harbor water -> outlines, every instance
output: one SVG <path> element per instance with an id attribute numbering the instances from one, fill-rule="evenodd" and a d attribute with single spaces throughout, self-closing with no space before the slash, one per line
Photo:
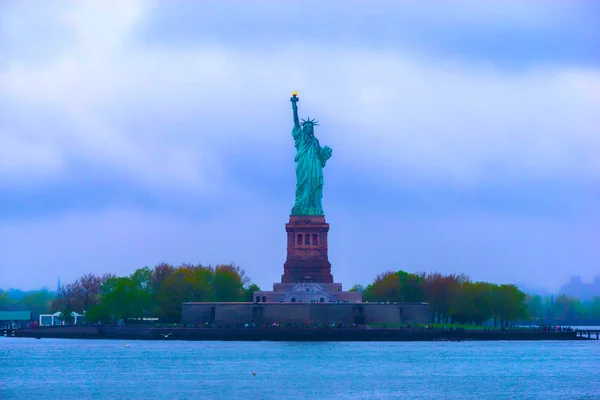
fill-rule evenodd
<path id="1" fill-rule="evenodd" d="M 429 399 L 433 398 L 462 399 L 490 398 L 499 399 L 542 399 L 557 398 L 580 399 L 600 399 L 600 341 L 576 341 L 418 342 L 208 342 L 91 340 L 0 338 L 0 399 L 304 399 L 391 399 L 400 398 Z"/>

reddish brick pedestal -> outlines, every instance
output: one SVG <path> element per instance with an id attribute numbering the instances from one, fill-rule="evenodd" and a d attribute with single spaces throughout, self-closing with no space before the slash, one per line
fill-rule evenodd
<path id="1" fill-rule="evenodd" d="M 331 265 L 328 258 L 327 236 L 329 228 L 329 224 L 325 222 L 324 216 L 290 216 L 289 223 L 285 224 L 288 237 L 287 246 L 287 259 L 284 265 L 284 272 L 281 283 L 299 283 L 303 282 L 324 283 L 333 283 L 333 277 L 331 273 Z"/>

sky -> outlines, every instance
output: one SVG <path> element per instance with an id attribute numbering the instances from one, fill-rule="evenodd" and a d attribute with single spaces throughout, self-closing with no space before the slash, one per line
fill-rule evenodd
<path id="1" fill-rule="evenodd" d="M 387 271 L 465 273 L 473 279 L 556 290 L 574 274 L 588 281 L 600 273 L 600 35 L 600 4 L 595 1 L 305 1 L 101 1 L 25 1 L 0 3 L 0 288 L 35 289 L 72 281 L 85 273 L 128 275 L 136 269 L 161 263 L 237 264 L 264 290 L 280 280 L 286 255 L 285 225 L 294 202 L 295 172 L 290 93 L 298 90 L 300 116 L 318 118 L 317 138 L 334 151 L 326 167 L 323 206 L 329 226 L 329 253 L 334 279 L 348 288 L 355 283 L 369 284 L 377 274 Z"/>

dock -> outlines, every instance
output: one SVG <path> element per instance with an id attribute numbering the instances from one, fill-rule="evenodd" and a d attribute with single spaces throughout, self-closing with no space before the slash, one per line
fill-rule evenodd
<path id="1" fill-rule="evenodd" d="M 576 335 L 580 338 L 585 338 L 587 334 L 587 339 L 589 340 L 593 340 L 594 335 L 595 336 L 595 340 L 599 340 L 600 336 L 600 330 L 596 329 L 577 329 L 576 331 L 575 329 Z"/>

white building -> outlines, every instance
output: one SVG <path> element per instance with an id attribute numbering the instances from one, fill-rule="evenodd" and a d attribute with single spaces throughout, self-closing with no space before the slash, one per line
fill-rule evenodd
<path id="1" fill-rule="evenodd" d="M 62 312 L 57 312 L 53 314 L 39 314 L 39 326 L 48 326 L 65 325 L 65 321 L 62 318 Z M 77 313 L 72 311 L 71 315 L 73 324 L 76 325 L 85 321 L 85 315 Z"/>

